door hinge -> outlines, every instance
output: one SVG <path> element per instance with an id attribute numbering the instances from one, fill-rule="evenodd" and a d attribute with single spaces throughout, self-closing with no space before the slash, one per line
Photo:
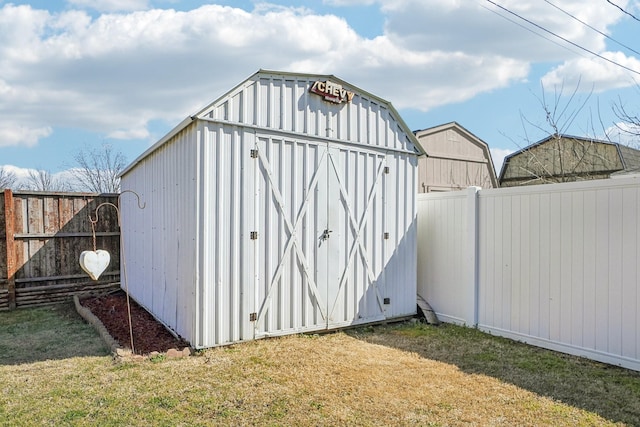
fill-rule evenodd
<path id="1" fill-rule="evenodd" d="M 384 298 L 383 300 L 383 304 L 385 305 L 389 305 L 390 303 L 390 298 L 386 297 L 388 298 Z"/>
<path id="2" fill-rule="evenodd" d="M 383 173 L 388 174 L 389 174 L 389 167 L 387 166 L 385 166 L 383 170 Z"/>
<path id="3" fill-rule="evenodd" d="M 253 240 L 257 240 L 258 238 L 258 232 L 256 231 L 251 231 L 250 234 L 250 239 Z"/>
<path id="4" fill-rule="evenodd" d="M 253 322 L 257 320 L 257 313 L 255 312 L 251 313 L 250 313 L 249 317 L 251 322 Z"/>
<path id="5" fill-rule="evenodd" d="M 251 158 L 258 158 L 258 150 L 256 149 L 252 149 L 251 148 L 250 153 Z"/>
<path id="6" fill-rule="evenodd" d="M 383 233 L 383 237 L 385 240 L 389 239 L 390 235 L 389 236 L 389 232 L 385 232 Z"/>

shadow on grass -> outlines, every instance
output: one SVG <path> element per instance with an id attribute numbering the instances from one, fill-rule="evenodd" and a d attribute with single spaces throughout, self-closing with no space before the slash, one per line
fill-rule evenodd
<path id="1" fill-rule="evenodd" d="M 93 327 L 85 322 L 76 311 L 73 302 L 35 308 L 27 308 L 0 312 L 0 365 L 14 365 L 49 360 L 57 360 L 75 357 L 94 356 L 103 356 L 108 355 L 109 351 Z"/>
<path id="2" fill-rule="evenodd" d="M 640 372 L 630 370 L 523 344 L 515 341 L 486 334 L 475 329 L 446 324 L 438 326 L 407 322 L 393 325 L 359 328 L 347 332 L 351 336 L 369 342 L 419 354 L 424 358 L 457 366 L 461 371 L 471 374 L 486 375 L 563 403 L 595 413 L 615 423 L 640 426 Z"/>

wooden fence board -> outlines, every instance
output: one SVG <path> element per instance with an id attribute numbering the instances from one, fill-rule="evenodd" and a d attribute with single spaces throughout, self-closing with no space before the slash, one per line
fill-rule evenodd
<path id="1" fill-rule="evenodd" d="M 43 223 L 44 233 L 54 233 L 60 230 L 59 219 L 58 200 L 51 197 L 45 197 L 43 207 L 44 207 L 43 216 Z"/>
<path id="2" fill-rule="evenodd" d="M 35 197 L 31 197 L 27 199 L 27 233 L 40 233 L 44 232 L 43 211 L 43 203 L 42 199 Z"/>
<path id="3" fill-rule="evenodd" d="M 71 223 L 75 226 L 73 230 L 75 232 L 90 231 L 91 229 L 90 223 L 88 220 L 91 213 L 86 211 L 87 201 L 83 199 L 74 199 L 73 210 L 74 217 Z"/>
<path id="4" fill-rule="evenodd" d="M 5 198 L 10 190 L 3 191 L 0 203 L 0 293 L 2 290 L 2 288 L 6 281 L 8 277 L 7 270 L 7 240 L 6 227 L 5 204 Z"/>
<path id="5" fill-rule="evenodd" d="M 60 213 L 59 216 L 60 224 L 60 228 L 67 228 L 66 225 L 72 220 L 74 215 L 73 212 L 73 200 L 66 198 L 61 198 L 59 201 L 59 209 Z M 69 232 L 73 232 L 70 229 Z"/>
<path id="6" fill-rule="evenodd" d="M 15 254 L 13 247 L 14 240 L 13 237 L 13 233 L 15 229 L 15 224 L 13 204 L 13 196 L 10 190 L 5 190 L 3 199 L 5 216 L 5 221 L 4 225 L 5 233 L 4 237 L 6 248 L 4 256 L 6 260 L 6 285 L 7 297 L 6 302 L 8 310 L 15 308 L 15 273 L 17 266 Z"/>
<path id="7" fill-rule="evenodd" d="M 27 216 L 27 206 L 26 199 L 13 197 L 14 213 L 13 211 L 14 219 L 14 233 L 27 233 L 28 229 L 26 220 Z"/>

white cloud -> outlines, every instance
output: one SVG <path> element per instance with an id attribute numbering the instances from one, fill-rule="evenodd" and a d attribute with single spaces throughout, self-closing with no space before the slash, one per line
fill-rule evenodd
<path id="1" fill-rule="evenodd" d="M 575 87 L 580 82 L 589 82 L 590 88 L 592 84 L 595 92 L 600 92 L 608 90 L 635 86 L 634 74 L 626 69 L 614 64 L 616 63 L 640 73 L 640 61 L 636 58 L 627 56 L 620 52 L 605 52 L 601 55 L 612 62 L 597 58 L 581 58 L 567 61 L 549 72 L 541 79 L 544 86 L 549 88 L 555 86 Z"/>
<path id="2" fill-rule="evenodd" d="M 441 49 L 447 51 L 461 51 L 471 54 L 488 54 L 530 61 L 540 61 L 561 60 L 578 50 L 548 32 L 554 33 L 592 50 L 603 50 L 605 45 L 605 38 L 546 2 L 534 1 L 501 1 L 502 9 L 487 2 L 478 2 L 454 0 L 382 0 L 383 8 L 388 14 L 386 31 L 396 43 L 418 49 Z M 566 0 L 562 2 L 562 9 L 583 21 L 591 23 L 602 32 L 622 18 L 607 2 L 598 1 Z M 530 23 L 518 17 L 526 18 Z"/>
<path id="3" fill-rule="evenodd" d="M 37 59 L 37 55 L 30 48 L 39 43 L 49 17 L 49 13 L 45 11 L 35 10 L 28 6 L 15 6 L 9 4 L 4 6 L 0 10 L 0 55 L 0 70 L 2 70 L 1 76 L 6 79 L 13 72 L 17 71 L 19 66 L 25 63 L 29 63 Z"/>
<path id="4" fill-rule="evenodd" d="M 92 20 L 85 12 L 73 11 L 52 15 L 28 8 L 7 6 L 0 9 L 0 22 L 18 14 L 24 23 L 6 38 L 8 51 L 15 45 L 32 53 L 31 59 L 18 58 L 0 66 L 0 75 L 7 76 L 3 88 L 13 94 L 12 100 L 0 98 L 0 111 L 5 119 L 13 121 L 21 110 L 39 113 L 48 120 L 48 126 L 80 126 L 99 130 L 116 137 L 139 136 L 148 121 L 154 119 L 176 120 L 204 105 L 244 77 L 260 68 L 267 68 L 309 72 L 331 72 L 378 89 L 379 93 L 401 106 L 410 106 L 425 110 L 444 101 L 453 102 L 470 98 L 477 92 L 503 86 L 513 79 L 526 76 L 526 64 L 498 57 L 485 59 L 466 54 L 416 50 L 398 46 L 385 36 L 370 41 L 358 36 L 343 19 L 329 15 L 321 16 L 286 8 L 264 8 L 252 13 L 229 7 L 210 5 L 188 12 L 158 9 L 127 14 L 106 14 Z M 401 73 L 411 75 L 413 80 L 398 91 L 394 89 L 393 78 Z M 468 71 L 479 68 L 483 69 L 479 79 Z M 452 76 L 462 77 L 466 84 L 452 80 Z M 419 90 L 409 89 L 410 83 L 417 84 Z"/>
<path id="5" fill-rule="evenodd" d="M 332 6 L 340 7 L 351 6 L 360 6 L 365 5 L 365 6 L 374 4 L 377 0 L 323 0 L 322 3 Z"/>
<path id="6" fill-rule="evenodd" d="M 9 123 L 4 123 L 0 122 L 0 147 L 5 146 L 18 146 L 16 145 L 32 146 L 36 145 L 40 139 L 49 136 L 52 132 L 52 128 L 48 126 L 36 128 L 30 128 L 26 126 L 17 125 L 13 126 Z"/>
<path id="7" fill-rule="evenodd" d="M 19 142 L 19 133 L 6 131 L 19 125 L 18 129 L 50 129 L 57 126 L 78 127 L 100 131 L 117 138 L 140 137 L 150 120 L 175 121 L 198 109 L 259 68 L 288 69 L 300 58 L 337 57 L 336 64 L 360 39 L 342 18 L 310 15 L 297 9 L 262 8 L 263 13 L 251 13 L 235 8 L 211 5 L 188 12 L 169 10 L 154 10 L 124 14 L 105 14 L 95 19 L 78 10 L 54 15 L 28 7 L 7 5 L 0 9 L 0 24 L 12 22 L 0 35 L 0 77 L 0 139 L 5 145 Z M 47 133 L 22 132 L 24 144 L 34 144 L 33 137 Z M 44 119 L 48 127 L 37 126 Z M 28 58 L 18 52 L 29 52 Z"/>
<path id="8" fill-rule="evenodd" d="M 108 138 L 117 139 L 124 139 L 122 140 L 131 139 L 145 139 L 149 138 L 150 134 L 146 128 L 142 127 L 137 129 L 117 130 L 113 131 L 108 134 Z"/>
<path id="9" fill-rule="evenodd" d="M 100 11 L 112 12 L 117 11 L 128 11 L 143 10 L 148 8 L 148 0 L 67 0 L 70 5 L 72 6 Z"/>
<path id="10" fill-rule="evenodd" d="M 636 126 L 632 124 L 624 122 L 619 122 L 606 129 L 603 139 L 629 146 L 640 150 L 640 126 Z"/>
<path id="11" fill-rule="evenodd" d="M 509 86 L 528 78 L 532 61 L 567 61 L 547 76 L 547 80 L 564 78 L 579 69 L 603 82 L 620 81 L 609 69 L 597 70 L 574 58 L 574 53 L 547 42 L 504 19 L 477 2 L 453 0 L 377 0 L 387 20 L 384 35 L 371 39 L 359 36 L 344 19 L 331 15 L 319 15 L 306 8 L 258 4 L 253 11 L 211 4 L 187 12 L 148 8 L 148 1 L 71 0 L 72 6 L 119 12 L 93 16 L 82 10 L 68 10 L 56 13 L 8 4 L 0 8 L 0 145 L 19 144 L 32 145 L 58 127 L 87 129 L 120 139 L 149 137 L 148 123 L 160 120 L 173 124 L 191 114 L 260 68 L 279 70 L 335 74 L 390 101 L 398 108 L 410 108 L 425 111 L 440 105 L 465 101 L 481 93 Z M 593 49 L 603 49 L 603 37 L 538 1 L 501 2 L 543 25 Z M 621 16 L 605 2 L 564 0 L 563 8 L 590 22 L 596 22 L 604 31 Z M 326 4 L 339 5 L 373 4 L 367 0 L 326 0 Z M 634 58 L 620 58 L 634 65 Z"/>

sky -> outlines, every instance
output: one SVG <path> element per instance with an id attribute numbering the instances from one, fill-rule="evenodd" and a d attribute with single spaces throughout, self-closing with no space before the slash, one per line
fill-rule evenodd
<path id="1" fill-rule="evenodd" d="M 106 144 L 132 161 L 186 117 L 193 114 L 260 69 L 334 75 L 392 103 L 412 131 L 424 129 L 455 121 L 489 145 L 498 173 L 504 156 L 551 134 L 548 116 L 562 133 L 610 140 L 637 146 L 639 142 L 618 130 L 626 125 L 614 114 L 617 106 L 640 115 L 640 0 L 409 0 L 223 1 L 132 0 L 0 1 L 0 166 L 24 179 L 30 170 L 45 170 L 62 178 L 74 165 L 76 152 L 102 149 Z"/>

